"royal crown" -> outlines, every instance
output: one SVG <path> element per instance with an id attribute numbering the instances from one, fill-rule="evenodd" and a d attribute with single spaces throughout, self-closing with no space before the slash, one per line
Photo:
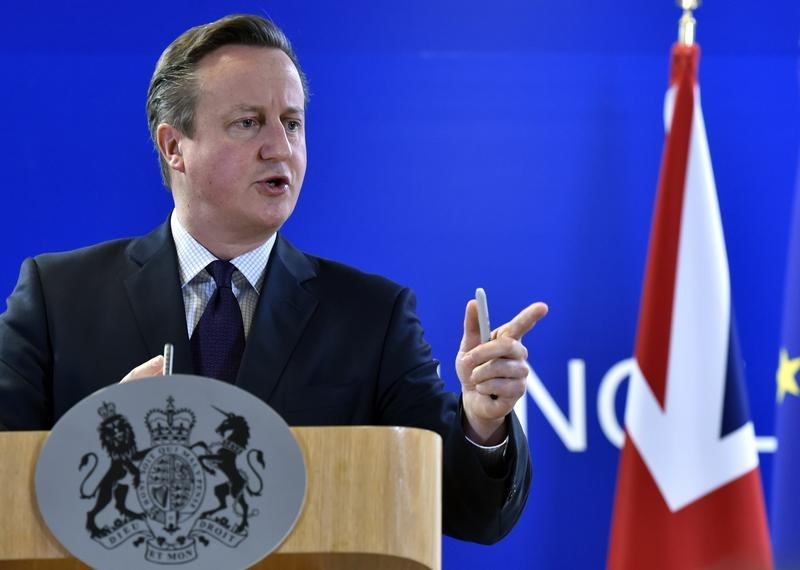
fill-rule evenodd
<path id="1" fill-rule="evenodd" d="M 193 428 L 196 422 L 194 413 L 187 408 L 176 409 L 174 403 L 174 397 L 168 396 L 166 409 L 152 409 L 145 415 L 145 421 L 150 434 L 152 445 L 176 444 L 187 445 Z"/>
<path id="2" fill-rule="evenodd" d="M 97 409 L 98 413 L 104 420 L 114 416 L 116 413 L 115 405 L 112 401 L 111 403 L 103 402 L 102 406 Z"/>

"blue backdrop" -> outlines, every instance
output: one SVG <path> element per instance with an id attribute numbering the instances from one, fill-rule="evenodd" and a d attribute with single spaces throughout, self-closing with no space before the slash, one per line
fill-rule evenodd
<path id="1" fill-rule="evenodd" d="M 300 248 L 388 276 L 417 290 L 422 319 L 449 386 L 458 389 L 452 362 L 460 338 L 464 304 L 478 285 L 487 289 L 493 321 L 498 325 L 532 300 L 547 300 L 552 312 L 527 339 L 531 364 L 557 409 L 568 416 L 570 364 L 575 407 L 567 423 L 573 439 L 566 438 L 540 410 L 542 399 L 528 399 L 528 430 L 534 465 L 534 485 L 524 517 L 509 537 L 491 549 L 445 539 L 444 568 L 598 568 L 604 565 L 618 454 L 599 422 L 598 395 L 615 381 L 607 372 L 632 353 L 642 276 L 663 138 L 662 106 L 679 12 L 672 0 L 653 2 L 499 0 L 489 4 L 451 0 L 218 2 L 141 0 L 131 7 L 103 2 L 27 2 L 5 7 L 0 36 L 2 188 L 0 291 L 3 297 L 12 290 L 21 260 L 39 252 L 69 249 L 112 238 L 144 233 L 168 216 L 171 200 L 161 183 L 143 112 L 147 84 L 160 51 L 185 28 L 234 12 L 256 12 L 272 16 L 293 40 L 312 86 L 307 118 L 309 169 L 298 208 L 284 232 Z M 785 258 L 798 146 L 797 38 L 800 27 L 800 4 L 795 0 L 777 0 L 764 9 L 749 2 L 709 1 L 697 12 L 702 100 L 729 253 L 734 307 L 739 324 L 751 406 L 758 435 L 771 436 Z M 621 421 L 624 389 L 609 398 Z M 761 454 L 764 478 L 769 479 L 771 455 Z M 585 407 L 585 445 L 581 445 L 581 402 Z"/>

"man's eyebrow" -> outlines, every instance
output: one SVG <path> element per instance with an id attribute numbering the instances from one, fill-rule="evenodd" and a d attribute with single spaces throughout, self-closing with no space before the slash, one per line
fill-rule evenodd
<path id="1" fill-rule="evenodd" d="M 264 112 L 264 107 L 259 105 L 243 104 L 237 104 L 230 109 L 230 113 L 247 112 L 263 114 Z M 282 114 L 297 115 L 304 116 L 305 112 L 304 107 L 288 106 Z"/>
<path id="2" fill-rule="evenodd" d="M 257 105 L 241 104 L 237 104 L 230 109 L 230 113 L 243 112 L 248 112 L 263 113 L 263 107 Z"/>

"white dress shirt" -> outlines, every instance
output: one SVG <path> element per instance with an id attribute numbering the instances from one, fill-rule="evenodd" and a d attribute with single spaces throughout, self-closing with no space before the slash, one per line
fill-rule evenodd
<path id="1" fill-rule="evenodd" d="M 187 331 L 190 338 L 216 288 L 215 282 L 205 268 L 217 258 L 202 245 L 194 239 L 182 225 L 173 211 L 170 222 L 177 253 L 182 293 L 186 315 Z M 232 289 L 241 309 L 245 338 L 248 336 L 259 295 L 263 285 L 266 265 L 277 236 L 273 234 L 265 243 L 255 249 L 229 260 L 236 268 L 232 276 Z"/>

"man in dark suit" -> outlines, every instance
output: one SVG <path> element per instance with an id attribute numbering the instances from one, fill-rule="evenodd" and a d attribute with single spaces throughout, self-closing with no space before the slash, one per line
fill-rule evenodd
<path id="1" fill-rule="evenodd" d="M 175 345 L 175 372 L 210 375 L 233 382 L 269 403 L 292 425 L 379 424 L 417 426 L 437 431 L 444 439 L 444 530 L 455 537 L 483 542 L 495 542 L 510 530 L 525 505 L 531 476 L 527 443 L 511 408 L 525 392 L 527 352 L 519 340 L 547 311 L 537 302 L 494 331 L 490 342 L 480 343 L 474 300 L 467 305 L 463 337 L 456 365 L 462 388 L 461 398 L 444 391 L 415 311 L 413 293 L 391 281 L 297 251 L 278 231 L 294 209 L 306 168 L 304 114 L 307 84 L 288 41 L 273 23 L 254 16 L 233 16 L 187 31 L 170 45 L 159 60 L 148 92 L 148 120 L 161 162 L 164 181 L 173 193 L 175 208 L 168 221 L 143 238 L 114 241 L 63 254 L 47 254 L 26 261 L 0 324 L 0 427 L 7 429 L 48 429 L 76 402 L 107 384 L 161 374 L 160 348 L 168 341 Z M 203 340 L 205 331 L 231 319 L 216 316 L 228 299 L 236 320 L 230 332 Z"/>

